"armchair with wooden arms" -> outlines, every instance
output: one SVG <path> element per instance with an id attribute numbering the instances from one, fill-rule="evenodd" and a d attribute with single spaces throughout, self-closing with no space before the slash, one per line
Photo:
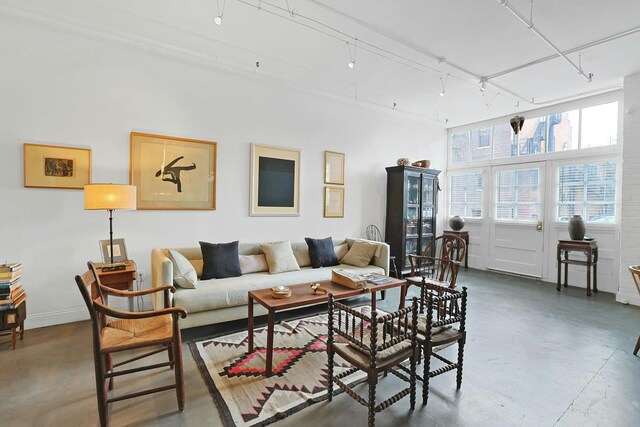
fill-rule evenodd
<path id="1" fill-rule="evenodd" d="M 165 286 L 148 290 L 132 291 L 120 291 L 102 285 L 93 263 L 88 262 L 88 271 L 74 278 L 91 316 L 97 400 L 100 423 L 103 427 L 108 425 L 108 404 L 118 401 L 167 390 L 176 389 L 179 410 L 183 411 L 185 396 L 182 360 L 181 335 L 178 323 L 179 318 L 185 318 L 187 314 L 185 309 L 178 307 L 169 307 L 169 292 L 175 292 L 174 286 Z M 108 392 L 113 389 L 114 377 L 167 366 L 174 370 L 174 383 L 125 395 L 108 397 Z M 137 312 L 123 311 L 104 305 L 105 294 L 131 298 L 155 293 L 164 292 L 165 308 L 151 311 Z M 158 363 L 140 367 L 115 371 L 114 368 L 166 350 L 168 354 L 168 362 Z M 151 346 L 162 346 L 151 351 L 114 364 L 112 354 Z M 91 298 L 93 288 L 95 299 Z"/>
<path id="2" fill-rule="evenodd" d="M 462 238 L 452 235 L 442 235 L 430 241 L 421 255 L 409 255 L 411 270 L 410 276 L 406 279 L 408 283 L 420 286 L 423 281 L 454 289 L 456 286 L 458 271 L 466 252 L 466 243 Z"/>
<path id="3" fill-rule="evenodd" d="M 369 315 L 334 301 L 333 294 L 329 294 L 328 313 L 328 336 L 327 341 L 328 363 L 328 400 L 332 401 L 334 384 L 338 386 L 359 403 L 368 408 L 368 426 L 375 426 L 375 414 L 387 408 L 409 394 L 411 411 L 415 408 L 417 348 L 416 334 L 417 314 L 417 299 L 414 298 L 412 306 L 403 308 L 395 312 L 379 316 L 374 309 Z M 409 383 L 409 386 L 376 405 L 376 387 L 380 375 L 388 372 Z M 344 379 L 360 370 L 367 374 L 368 389 L 368 399 L 363 397 L 351 388 Z M 334 358 L 336 354 L 353 366 L 349 369 L 334 375 Z M 399 371 L 400 365 L 409 358 L 408 377 Z"/>

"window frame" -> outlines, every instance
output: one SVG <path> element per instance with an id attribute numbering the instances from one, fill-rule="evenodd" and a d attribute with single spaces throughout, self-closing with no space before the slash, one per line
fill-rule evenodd
<path id="1" fill-rule="evenodd" d="M 479 217 L 471 217 L 463 216 L 464 220 L 473 222 L 476 221 L 480 222 L 488 218 L 486 210 L 487 206 L 486 188 L 487 184 L 487 171 L 484 169 L 470 169 L 468 170 L 446 174 L 447 189 L 446 196 L 446 208 L 447 218 L 451 218 L 453 216 L 451 208 L 451 178 L 455 176 L 459 176 L 479 174 L 482 176 L 482 193 L 481 197 L 482 215 Z"/>

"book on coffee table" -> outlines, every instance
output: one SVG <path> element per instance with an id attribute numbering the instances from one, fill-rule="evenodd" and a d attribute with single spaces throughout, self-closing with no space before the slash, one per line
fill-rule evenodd
<path id="1" fill-rule="evenodd" d="M 332 281 L 341 285 L 354 289 L 363 289 L 367 288 L 367 279 L 361 275 L 353 271 L 342 269 L 334 269 L 332 272 Z"/>

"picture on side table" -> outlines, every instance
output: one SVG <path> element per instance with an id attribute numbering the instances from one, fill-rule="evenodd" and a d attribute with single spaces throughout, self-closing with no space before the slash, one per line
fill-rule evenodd
<path id="1" fill-rule="evenodd" d="M 268 146 L 263 146 L 251 144 L 251 177 L 250 200 L 250 216 L 298 216 L 300 212 L 299 203 L 300 169 L 300 150 Z"/>
<path id="2" fill-rule="evenodd" d="M 324 218 L 344 218 L 344 188 L 340 187 L 324 187 Z"/>
<path id="3" fill-rule="evenodd" d="M 166 136 L 131 132 L 130 184 L 137 186 L 137 210 L 213 210 L 216 206 L 216 176 L 217 144 L 213 142 Z"/>
<path id="4" fill-rule="evenodd" d="M 24 186 L 38 188 L 83 189 L 84 185 L 91 183 L 91 149 L 57 146 L 24 143 Z"/>
<path id="5" fill-rule="evenodd" d="M 329 151 L 325 151 L 325 175 L 324 184 L 331 184 L 344 185 L 345 159 L 345 154 L 336 152 Z"/>
<path id="6" fill-rule="evenodd" d="M 124 238 L 120 238 L 116 239 L 113 239 L 113 262 L 116 263 L 127 261 L 128 259 L 125 242 Z M 109 239 L 105 240 L 99 240 L 100 246 L 102 259 L 103 263 L 107 264 L 111 263 L 111 253 L 110 240 Z"/>

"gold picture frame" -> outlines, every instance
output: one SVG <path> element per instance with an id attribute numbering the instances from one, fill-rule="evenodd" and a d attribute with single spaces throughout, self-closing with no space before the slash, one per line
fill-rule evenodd
<path id="1" fill-rule="evenodd" d="M 324 183 L 329 184 L 344 185 L 345 161 L 345 154 L 343 153 L 329 151 L 325 151 L 325 162 L 324 167 L 325 174 Z"/>
<path id="2" fill-rule="evenodd" d="M 324 218 L 344 218 L 344 187 L 334 187 L 324 186 Z"/>
<path id="3" fill-rule="evenodd" d="M 299 198 L 300 194 L 300 165 L 301 151 L 297 149 L 251 144 L 251 163 L 250 216 L 300 216 Z"/>
<path id="4" fill-rule="evenodd" d="M 91 149 L 37 144 L 23 143 L 24 157 L 24 187 L 31 188 L 83 189 L 85 184 L 91 184 Z"/>
<path id="5" fill-rule="evenodd" d="M 216 206 L 216 176 L 217 146 L 216 142 L 134 132 L 130 133 L 130 184 L 137 187 L 137 210 L 214 210 Z"/>

